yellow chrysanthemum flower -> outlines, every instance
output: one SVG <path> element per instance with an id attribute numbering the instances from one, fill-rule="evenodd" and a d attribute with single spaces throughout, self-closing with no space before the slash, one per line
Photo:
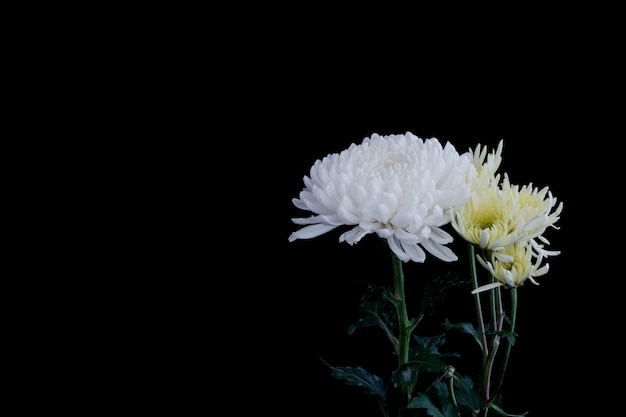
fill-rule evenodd
<path id="1" fill-rule="evenodd" d="M 523 229 L 524 223 L 519 220 L 519 207 L 515 198 L 511 198 L 511 194 L 500 189 L 496 182 L 479 184 L 475 182 L 469 199 L 462 207 L 455 212 L 451 220 L 452 227 L 466 240 L 484 250 L 491 250 L 498 256 L 503 256 L 503 260 L 509 260 L 509 257 L 503 255 L 503 250 L 514 243 L 527 239 L 527 231 Z"/>
<path id="2" fill-rule="evenodd" d="M 549 242 L 543 235 L 545 231 L 548 227 L 559 228 L 554 224 L 559 220 L 563 205 L 562 201 L 557 204 L 557 199 L 553 196 L 548 187 L 545 187 L 541 190 L 531 184 L 520 186 L 511 184 L 506 173 L 501 185 L 504 192 L 508 194 L 517 201 L 520 211 L 517 217 L 518 222 L 523 223 L 524 232 L 526 232 L 528 241 L 532 245 L 535 255 L 548 256 L 558 255 L 561 251 L 551 251 L 544 249 L 544 244 L 549 244 Z"/>
<path id="3" fill-rule="evenodd" d="M 497 280 L 496 282 L 484 285 L 473 290 L 473 294 L 491 289 L 500 286 L 511 288 L 523 285 L 527 279 L 536 285 L 539 285 L 533 278 L 546 274 L 549 269 L 549 264 L 541 265 L 544 258 L 541 256 L 534 258 L 532 247 L 522 242 L 518 242 L 504 249 L 504 254 L 508 256 L 511 261 L 504 261 L 493 255 L 489 262 L 485 261 L 482 256 L 477 255 L 477 259 L 481 265 L 487 269 Z"/>
<path id="4" fill-rule="evenodd" d="M 532 247 L 534 255 L 543 257 L 560 254 L 560 251 L 551 251 L 544 249 L 544 245 L 549 243 L 542 233 L 549 227 L 554 227 L 562 209 L 562 203 L 558 204 L 547 187 L 540 190 L 530 184 L 523 186 L 512 185 L 506 172 L 500 184 L 500 175 L 495 173 L 501 162 L 502 140 L 497 149 L 488 155 L 479 145 L 471 154 L 477 173 L 471 184 L 472 191 L 466 204 L 455 212 L 451 220 L 452 227 L 466 240 L 483 250 L 490 250 L 502 261 L 511 261 L 510 257 L 505 254 L 504 248 L 518 242 L 523 242 Z"/>
<path id="5" fill-rule="evenodd" d="M 497 149 L 488 154 L 487 153 L 487 147 L 479 144 L 473 149 L 469 150 L 472 162 L 476 169 L 476 174 L 475 181 L 480 183 L 487 184 L 495 180 L 497 181 L 496 172 L 501 164 L 502 158 L 503 140 L 500 140 Z"/>

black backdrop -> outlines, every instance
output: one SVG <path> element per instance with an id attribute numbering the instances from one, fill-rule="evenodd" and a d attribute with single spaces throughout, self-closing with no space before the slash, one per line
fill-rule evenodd
<path id="1" fill-rule="evenodd" d="M 16 346 L 28 355 L 13 362 L 20 378 L 6 378 L 21 395 L 19 406 L 129 410 L 127 398 L 135 409 L 172 407 L 174 416 L 208 411 L 210 415 L 305 415 L 380 416 L 375 404 L 330 377 L 320 360 L 383 371 L 379 358 L 390 358 L 390 348 L 376 331 L 347 336 L 347 326 L 358 317 L 359 280 L 386 280 L 391 276 L 389 261 L 370 235 L 354 247 L 338 241 L 339 230 L 308 241 L 287 242 L 296 228 L 290 218 L 304 216 L 290 201 L 302 190 L 302 179 L 316 159 L 340 151 L 372 134 L 412 133 L 453 143 L 460 152 L 479 143 L 492 147 L 504 139 L 503 168 L 514 182 L 547 185 L 564 204 L 559 230 L 551 233 L 552 248 L 561 250 L 539 287 L 528 285 L 520 290 L 519 336 L 505 384 L 507 411 L 530 412 L 529 417 L 572 415 L 619 415 L 623 372 L 622 217 L 623 72 L 616 31 L 623 26 L 604 19 L 623 15 L 603 9 L 594 17 L 586 4 L 578 16 L 567 16 L 563 7 L 551 12 L 519 7 L 495 17 L 490 6 L 477 21 L 447 4 L 440 14 L 398 10 L 381 17 L 379 5 L 363 7 L 373 15 L 355 17 L 353 8 L 275 8 L 265 3 L 258 12 L 238 4 L 236 13 L 194 13 L 133 20 L 131 38 L 117 32 L 126 55 L 114 45 L 101 58 L 112 65 L 75 67 L 87 75 L 86 82 L 62 65 L 32 66 L 60 71 L 70 79 L 43 77 L 63 89 L 73 83 L 80 95 L 53 94 L 48 99 L 67 99 L 84 113 L 62 110 L 52 126 L 37 116 L 24 125 L 46 129 L 39 137 L 52 147 L 77 133 L 76 152 L 60 152 L 73 161 L 103 160 L 94 185 L 82 167 L 67 172 L 87 183 L 70 188 L 80 202 L 38 198 L 33 209 L 54 212 L 53 233 L 23 235 L 53 253 L 43 257 L 10 243 L 26 256 L 20 266 L 42 266 L 41 281 L 17 280 L 27 286 L 11 313 L 34 318 L 21 327 Z M 441 266 L 431 260 L 412 267 L 407 282 Z M 52 173 L 66 161 L 52 157 Z M 79 233 L 67 233 L 66 224 L 74 222 Z M 69 239 L 74 245 L 56 244 L 59 237 Z M 84 200 L 86 191 L 95 191 L 97 198 Z M 40 150 L 29 137 L 24 144 Z M 443 312 L 453 318 L 461 309 Z"/>

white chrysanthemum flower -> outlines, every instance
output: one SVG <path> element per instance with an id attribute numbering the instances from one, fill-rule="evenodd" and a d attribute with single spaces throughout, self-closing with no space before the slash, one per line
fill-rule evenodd
<path id="1" fill-rule="evenodd" d="M 291 219 L 294 223 L 306 226 L 291 234 L 289 241 L 314 238 L 341 226 L 355 226 L 340 236 L 339 240 L 354 244 L 368 234 L 375 233 L 386 240 L 393 252 L 403 261 L 425 262 L 424 249 L 443 261 L 455 261 L 458 257 L 446 246 L 454 238 L 441 227 L 450 222 L 452 210 L 462 206 L 470 195 L 467 183 L 476 174 L 468 152 L 460 155 L 450 143 L 443 145 L 435 138 L 423 140 L 409 132 L 403 135 L 373 135 L 337 154 L 331 154 L 315 162 L 310 171 L 310 175 L 304 177 L 305 188 L 292 201 L 297 208 L 315 213 L 312 217 Z"/>
<path id="2" fill-rule="evenodd" d="M 504 249 L 504 253 L 509 257 L 510 261 L 503 261 L 493 255 L 490 262 L 485 261 L 481 256 L 477 255 L 477 259 L 481 265 L 487 269 L 497 280 L 496 282 L 484 285 L 473 290 L 473 294 L 501 286 L 509 288 L 517 287 L 523 285 L 526 280 L 530 280 L 534 284 L 539 285 L 533 278 L 546 274 L 550 268 L 548 264 L 541 266 L 543 260 L 542 256 L 537 257 L 533 264 L 534 254 L 531 247 L 523 242 L 518 242 Z"/>

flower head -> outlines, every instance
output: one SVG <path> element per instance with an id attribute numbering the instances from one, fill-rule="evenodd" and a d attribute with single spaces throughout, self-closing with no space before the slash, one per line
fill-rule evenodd
<path id="1" fill-rule="evenodd" d="M 517 220 L 523 227 L 527 236 L 528 242 L 532 247 L 536 256 L 551 256 L 560 254 L 560 251 L 551 251 L 544 249 L 544 244 L 549 244 L 549 241 L 544 237 L 544 233 L 548 227 L 559 228 L 554 224 L 559 220 L 563 205 L 562 201 L 557 204 L 557 200 L 552 194 L 548 187 L 540 189 L 533 187 L 532 183 L 523 186 L 513 185 L 510 182 L 508 176 L 505 175 L 501 186 L 504 192 L 514 197 L 520 210 Z"/>
<path id="2" fill-rule="evenodd" d="M 487 153 L 487 147 L 479 144 L 473 149 L 469 150 L 472 160 L 472 162 L 476 169 L 477 173 L 475 181 L 486 185 L 493 181 L 497 182 L 498 180 L 496 173 L 501 163 L 502 159 L 503 140 L 500 140 L 497 149 L 488 154 Z"/>
<path id="3" fill-rule="evenodd" d="M 517 202 L 511 195 L 502 191 L 496 182 L 492 182 L 473 187 L 471 194 L 466 204 L 457 211 L 452 221 L 453 228 L 466 240 L 484 250 L 494 251 L 498 256 L 502 254 L 504 248 L 518 241 L 526 239 L 527 233 L 518 219 L 519 209 Z"/>
<path id="4" fill-rule="evenodd" d="M 471 184 L 471 193 L 467 203 L 455 212 L 452 221 L 453 228 L 466 240 L 484 250 L 490 250 L 503 261 L 511 262 L 511 258 L 503 250 L 508 246 L 518 242 L 524 242 L 533 248 L 534 254 L 544 256 L 555 255 L 560 252 L 544 250 L 544 244 L 550 243 L 542 236 L 547 227 L 555 227 L 562 209 L 562 202 L 557 207 L 557 201 L 546 187 L 540 190 L 530 184 L 521 187 L 510 183 L 508 176 L 505 172 L 501 180 L 500 174 L 495 174 L 501 160 L 502 140 L 497 149 L 490 154 L 485 162 L 485 150 L 480 151 L 480 145 L 472 152 L 474 164 L 478 173 Z"/>
<path id="5" fill-rule="evenodd" d="M 496 173 L 502 161 L 503 140 L 498 143 L 497 149 L 487 154 L 487 148 L 477 144 L 475 149 L 469 151 L 477 173 L 471 184 L 471 194 L 466 204 L 454 213 L 451 223 L 456 232 L 469 242 L 484 250 L 491 250 L 499 253 L 505 247 L 519 240 L 524 238 L 524 234 L 510 218 L 515 212 L 516 206 L 499 187 L 500 175 Z"/>
<path id="6" fill-rule="evenodd" d="M 522 286 L 527 279 L 537 285 L 539 284 L 532 278 L 546 274 L 550 268 L 548 264 L 541 266 L 543 259 L 542 255 L 535 258 L 531 246 L 527 245 L 523 242 L 519 242 L 511 245 L 504 249 L 504 253 L 509 257 L 510 261 L 504 261 L 494 255 L 489 262 L 484 260 L 481 256 L 477 255 L 477 259 L 481 265 L 487 269 L 497 280 L 495 283 L 484 285 L 473 290 L 472 293 L 481 292 L 499 286 L 503 286 L 510 288 Z"/>
<path id="7" fill-rule="evenodd" d="M 353 245 L 372 232 L 386 240 L 393 252 L 403 261 L 425 262 L 425 250 L 443 261 L 455 261 L 457 257 L 445 244 L 452 242 L 453 237 L 441 228 L 450 222 L 452 211 L 463 205 L 469 197 L 468 181 L 476 174 L 469 153 L 459 154 L 450 142 L 443 146 L 436 138 L 422 139 L 408 132 L 404 135 L 398 134 L 383 136 L 376 134 L 364 139 L 360 145 L 354 144 L 340 153 L 331 154 L 314 162 L 309 175 L 304 177 L 305 188 L 292 201 L 297 208 L 314 212 L 309 218 L 292 218 L 293 223 L 306 226 L 290 235 L 289 240 L 314 238 L 341 226 L 354 226 L 341 235 L 339 239 Z"/>

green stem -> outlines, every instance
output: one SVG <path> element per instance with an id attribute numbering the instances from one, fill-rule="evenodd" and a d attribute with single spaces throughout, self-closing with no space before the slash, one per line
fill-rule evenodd
<path id="1" fill-rule="evenodd" d="M 495 340 L 490 348 L 487 338 L 485 323 L 481 301 L 481 293 L 476 293 L 474 298 L 477 317 L 481 340 L 481 345 L 483 357 L 482 382 L 480 391 L 482 398 L 479 416 L 487 416 L 487 406 L 489 397 L 490 371 L 489 367 L 493 360 L 497 346 Z M 479 287 L 476 265 L 475 249 L 473 244 L 468 243 L 469 251 L 469 258 L 473 290 Z M 495 303 L 493 297 L 490 297 L 492 313 L 495 311 Z M 492 315 L 492 322 L 496 319 Z M 493 294 L 492 290 L 489 294 Z"/>
<path id="2" fill-rule="evenodd" d="M 495 332 L 493 337 L 489 354 L 483 366 L 483 398 L 482 407 L 485 417 L 487 416 L 489 408 L 487 407 L 492 398 L 491 389 L 491 378 L 496 355 L 502 338 L 498 334 L 502 329 L 504 321 L 504 312 L 502 304 L 501 290 L 500 286 L 490 291 L 492 326 Z M 491 281 L 493 281 L 495 277 L 491 276 Z"/>
<path id="3" fill-rule="evenodd" d="M 483 310 L 482 306 L 480 302 L 480 293 L 476 293 L 474 296 L 474 302 L 476 306 L 476 314 L 478 317 L 478 326 L 480 331 L 480 335 L 482 343 L 481 347 L 483 352 L 483 361 L 487 356 L 488 352 L 487 339 L 487 335 L 485 332 L 485 320 L 483 317 Z M 472 277 L 472 290 L 478 288 L 478 274 L 476 271 L 476 256 L 474 250 L 474 244 L 468 243 L 469 250 L 469 254 L 470 270 Z"/>
<path id="4" fill-rule="evenodd" d="M 453 376 L 448 378 L 449 380 L 449 384 L 448 389 L 449 387 L 449 393 L 454 406 L 458 408 L 458 404 L 456 398 L 454 390 L 454 378 Z"/>
<path id="5" fill-rule="evenodd" d="M 502 330 L 505 316 L 502 301 L 501 288 L 498 287 L 488 292 L 490 311 L 490 329 L 494 334 L 491 340 L 491 344 L 488 343 L 482 308 L 480 301 L 480 293 L 475 293 L 475 301 L 477 314 L 481 337 L 481 344 L 483 351 L 482 381 L 480 389 L 480 393 L 482 398 L 479 416 L 486 417 L 489 409 L 488 405 L 493 397 L 491 392 L 492 374 L 496 356 L 501 340 L 499 334 Z M 478 287 L 478 281 L 475 260 L 474 247 L 470 244 L 470 264 L 474 290 Z M 493 283 L 495 279 L 494 275 L 489 274 L 489 283 Z M 488 260 L 490 256 L 490 251 L 485 251 L 484 255 Z"/>
<path id="6" fill-rule="evenodd" d="M 512 347 L 512 343 L 509 341 L 507 341 L 502 365 L 499 377 L 498 382 L 494 391 L 493 396 L 498 395 L 502 387 L 504 377 L 507 367 Z M 517 287 L 514 287 L 509 290 L 511 295 L 510 327 L 510 332 L 514 335 L 516 324 L 516 320 L 518 304 L 518 300 Z"/>
<path id="7" fill-rule="evenodd" d="M 484 361 L 488 353 L 488 347 L 486 335 L 483 315 L 480 297 L 480 293 L 476 293 L 474 298 L 475 300 L 476 311 L 478 320 L 478 324 L 482 341 L 483 359 Z M 478 288 L 478 283 L 476 265 L 475 252 L 474 245 L 468 242 L 469 252 L 469 258 L 472 281 L 473 289 Z"/>
<path id="8" fill-rule="evenodd" d="M 408 363 L 409 357 L 409 346 L 411 333 L 417 324 L 416 320 L 410 321 L 408 317 L 407 306 L 405 296 L 405 288 L 402 262 L 393 252 L 391 253 L 394 273 L 394 304 L 397 312 L 399 329 L 398 334 L 398 346 L 397 350 L 398 358 L 398 369 L 402 368 Z M 409 387 L 404 383 L 400 383 L 403 402 L 398 409 L 398 416 L 403 416 L 409 397 Z"/>
<path id="9" fill-rule="evenodd" d="M 402 265 L 402 261 L 394 254 L 392 254 L 393 267 L 394 271 L 394 294 L 396 310 L 398 315 L 399 332 L 398 343 L 398 362 L 399 368 L 408 362 L 409 354 L 409 339 L 410 333 L 409 329 L 410 323 L 409 321 L 405 296 L 404 277 Z"/>

